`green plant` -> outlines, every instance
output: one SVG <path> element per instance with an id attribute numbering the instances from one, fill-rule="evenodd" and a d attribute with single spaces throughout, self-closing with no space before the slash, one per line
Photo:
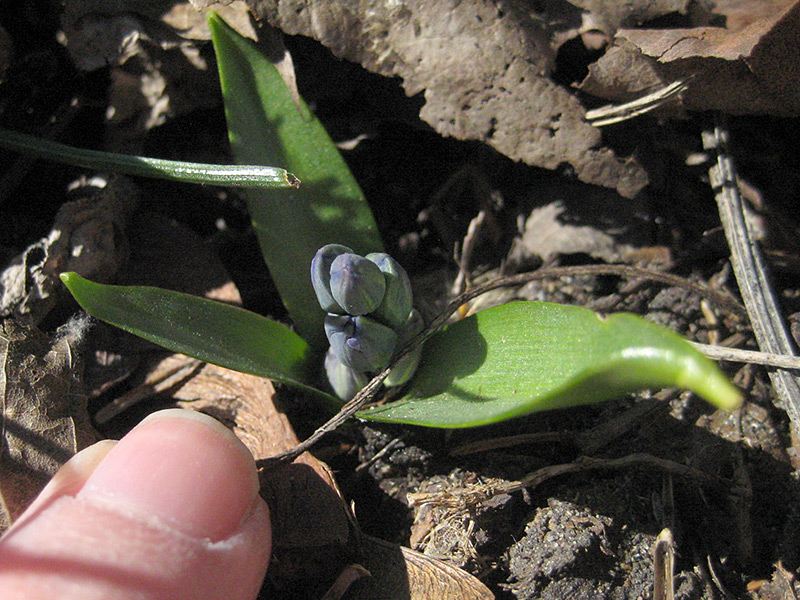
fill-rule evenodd
<path id="1" fill-rule="evenodd" d="M 153 288 L 100 285 L 68 272 L 61 277 L 67 287 L 88 313 L 163 346 L 226 367 L 275 379 L 314 393 L 336 408 L 342 402 L 319 382 L 327 343 L 323 324 L 328 312 L 328 330 L 336 335 L 354 326 L 352 319 L 368 318 L 376 361 L 344 363 L 344 353 L 327 354 L 326 366 L 338 395 L 347 398 L 366 383 L 368 376 L 386 366 L 387 358 L 412 335 L 396 333 L 410 314 L 402 298 L 383 306 L 391 282 L 376 274 L 391 272 L 394 267 L 381 265 L 382 245 L 366 200 L 328 135 L 301 100 L 297 105 L 272 65 L 249 41 L 240 37 L 212 12 L 208 15 L 217 54 L 232 149 L 237 162 L 245 164 L 281 164 L 302 181 L 300 188 L 247 189 L 248 207 L 270 272 L 297 331 L 255 314 L 208 300 Z M 712 363 L 675 334 L 632 315 L 621 314 L 603 318 L 585 309 L 546 303 L 520 302 L 480 312 L 435 333 L 394 376 L 396 384 L 406 379 L 419 358 L 419 368 L 401 400 L 358 413 L 362 418 L 439 427 L 475 426 L 540 411 L 601 401 L 643 388 L 674 385 L 689 388 L 721 408 L 734 409 L 741 401 L 740 395 Z M 342 253 L 365 256 L 369 265 L 347 258 L 358 265 L 345 282 L 334 281 L 333 264 Z M 324 260 L 324 268 L 311 267 L 316 251 L 333 243 L 340 249 Z M 312 279 L 331 292 L 330 297 L 313 289 Z M 332 347 L 346 342 L 331 337 Z M 350 278 L 360 283 L 349 289 Z"/>

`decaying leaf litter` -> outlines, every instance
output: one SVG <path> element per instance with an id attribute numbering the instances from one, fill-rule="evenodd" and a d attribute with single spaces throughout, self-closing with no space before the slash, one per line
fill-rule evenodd
<path id="1" fill-rule="evenodd" d="M 713 10 L 691 2 L 631 4 L 628 14 L 613 10 L 617 3 L 433 3 L 434 7 L 363 3 L 363 13 L 342 13 L 332 2 L 254 3 L 253 12 L 287 32 L 317 38 L 339 56 L 383 75 L 400 76 L 408 99 L 397 81 L 371 76 L 301 37 L 288 38 L 301 91 L 336 138 L 350 147 L 347 156 L 375 209 L 385 242 L 415 276 L 416 293 L 430 316 L 447 301 L 456 277 L 455 254 L 473 285 L 502 273 L 547 265 L 606 264 L 609 273 L 534 282 L 480 299 L 484 306 L 521 297 L 579 304 L 603 311 L 631 310 L 698 341 L 756 348 L 746 320 L 686 288 L 614 275 L 613 263 L 641 265 L 726 292 L 737 292 L 708 178 L 699 132 L 714 125 L 693 111 L 718 109 L 740 117 L 727 123 L 748 209 L 773 273 L 772 282 L 786 315 L 797 310 L 795 218 L 791 209 L 798 171 L 791 144 L 797 92 L 787 85 L 796 55 L 782 50 L 793 38 L 796 3 L 718 4 Z M 690 598 L 751 592 L 764 599 L 789 592 L 797 565 L 796 456 L 786 415 L 772 406 L 775 393 L 761 367 L 726 365 L 749 401 L 737 415 L 715 414 L 686 394 L 643 395 L 588 409 L 554 413 L 478 430 L 448 434 L 404 428 L 351 425 L 324 439 L 314 452 L 330 465 L 363 533 L 407 545 L 479 576 L 499 598 L 649 596 L 653 580 L 651 548 L 660 529 L 670 527 L 676 541 L 676 596 Z M 97 27 L 114 24 L 131 55 L 111 56 L 105 82 L 89 81 L 72 69 L 57 105 L 33 93 L 54 84 L 30 69 L 43 56 L 27 52 L 14 27 L 3 22 L 20 60 L 4 72 L 5 101 L 3 126 L 40 131 L 55 113 L 66 126 L 56 134 L 78 146 L 107 135 L 105 147 L 224 162 L 224 137 L 213 80 L 201 67 L 209 53 L 163 27 L 158 9 L 121 22 L 95 8 L 67 2 L 64 19 Z M 153 283 L 237 301 L 233 280 L 247 305 L 280 317 L 234 192 L 136 182 L 143 204 L 119 226 L 62 226 L 60 237 L 49 234 L 67 182 L 80 173 L 37 163 L 15 171 L 16 157 L 10 157 L 2 187 L 26 199 L 3 198 L 11 222 L 26 225 L 6 232 L 3 246 L 35 275 L 54 267 L 46 258 L 76 255 L 61 246 L 68 235 L 73 250 L 90 238 L 130 253 L 114 275 L 115 281 Z M 83 350 L 90 415 L 127 393 L 139 396 L 133 407 L 96 427 L 105 435 L 119 436 L 144 413 L 176 401 L 210 412 L 235 427 L 257 457 L 265 458 L 291 446 L 322 421 L 318 406 L 283 389 L 274 397 L 267 383 L 197 365 L 170 365 L 150 347 L 106 333 L 96 324 L 87 335 L 98 351 Z M 308 541 L 287 514 L 288 565 L 315 543 L 327 562 L 346 567 L 363 544 L 331 486 L 315 488 L 326 468 L 310 480 L 285 475 L 327 508 L 325 540 Z M 586 109 L 627 101 L 684 77 L 688 90 L 655 113 L 599 130 L 583 122 Z M 28 320 L 51 333 L 75 311 L 60 298 Z M 272 571 L 271 584 L 302 597 L 320 597 L 327 588 L 317 577 L 310 591 Z M 106 128 L 90 101 L 99 88 L 110 91 L 112 125 Z M 153 239 L 196 239 L 196 252 L 160 247 Z M 589 87 L 604 60 L 611 75 L 611 91 Z M 424 581 L 415 555 L 406 555 L 395 574 L 411 569 L 413 582 Z M 632 48 L 642 66 L 611 58 Z M 393 597 L 432 597 L 399 585 Z M 11 307 L 35 306 L 22 289 Z M 68 47 L 81 38 L 65 21 Z M 192 15 L 188 5 L 175 5 L 170 14 Z M 348 597 L 373 597 L 356 584 Z M 52 64 L 66 58 L 51 44 Z M 84 108 L 71 107 L 72 96 L 80 93 Z M 221 255 L 230 277 L 213 263 Z M 41 275 L 34 289 L 50 292 Z M 469 142 L 440 138 L 434 131 Z"/>

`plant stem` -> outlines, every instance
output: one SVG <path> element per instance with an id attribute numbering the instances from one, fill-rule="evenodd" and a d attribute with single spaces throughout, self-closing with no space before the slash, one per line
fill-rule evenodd
<path id="1" fill-rule="evenodd" d="M 301 181 L 284 169 L 265 166 L 217 165 L 176 161 L 82 149 L 16 132 L 0 129 L 0 147 L 43 159 L 56 161 L 74 166 L 125 173 L 129 175 L 134 175 L 193 183 L 236 187 L 259 188 L 280 188 L 299 187 Z"/>

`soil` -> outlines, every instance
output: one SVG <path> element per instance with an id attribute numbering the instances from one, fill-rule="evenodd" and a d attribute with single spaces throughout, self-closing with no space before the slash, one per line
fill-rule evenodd
<path id="1" fill-rule="evenodd" d="M 326 438 L 314 453 L 331 465 L 364 533 L 413 548 L 473 573 L 502 599 L 591 598 L 635 599 L 653 596 L 652 548 L 661 530 L 669 527 L 675 540 L 675 597 L 682 599 L 743 598 L 793 598 L 800 590 L 794 578 L 800 563 L 800 455 L 785 412 L 777 408 L 765 367 L 724 363 L 720 366 L 745 393 L 746 405 L 733 415 L 717 412 L 689 392 L 644 393 L 593 406 L 541 414 L 490 427 L 451 432 L 353 422 Z M 633 249 L 652 267 L 738 294 L 705 165 L 687 164 L 686 158 L 701 152 L 700 133 L 711 122 L 708 114 L 675 121 L 644 117 L 605 130 L 604 143 L 622 155 L 635 152 L 648 169 L 652 184 L 634 201 L 576 180 L 570 170 L 547 171 L 515 163 L 483 145 L 442 138 L 416 117 L 424 98 L 406 97 L 397 81 L 368 74 L 356 65 L 337 60 L 314 41 L 288 37 L 301 92 L 337 142 L 365 138 L 344 154 L 373 208 L 387 248 L 411 273 L 419 303 L 430 314 L 443 305 L 458 270 L 452 258 L 476 212 L 487 208 L 494 226 L 480 237 L 468 267 L 473 282 L 502 273 L 520 226 L 532 209 L 562 202 L 562 223 L 590 227 Z M 83 147 L 103 147 L 103 118 L 110 72 L 79 73 L 55 39 L 57 7 L 49 6 L 36 20 L 24 11 L 2 14 L 2 24 L 14 42 L 15 56 L 0 88 L 0 125 L 34 133 Z M 761 227 L 775 289 L 787 316 L 800 310 L 800 259 L 796 202 L 800 178 L 797 120 L 757 117 L 731 117 L 732 150 Z M 604 312 L 631 311 L 666 326 L 694 341 L 718 343 L 737 335 L 739 347 L 756 349 L 748 323 L 685 289 L 608 274 L 533 283 L 492 299 L 493 303 L 521 298 L 578 304 Z M 141 191 L 140 211 L 161 214 L 195 231 L 224 263 L 247 308 L 285 320 L 236 191 L 135 180 Z M 68 199 L 67 185 L 86 171 L 26 160 L 0 151 L 0 192 L 4 221 L 0 242 L 5 261 L 50 231 L 56 210 Z M 200 108 L 150 131 L 142 139 L 142 154 L 199 161 L 225 154 L 224 116 L 220 98 L 212 108 Z M 318 406 L 291 389 L 278 390 L 300 439 L 308 435 L 323 419 Z M 103 435 L 118 437 L 146 413 L 164 405 L 164 398 L 143 403 L 100 429 Z M 537 472 L 537 484 L 472 503 L 466 493 L 519 479 Z M 593 264 L 601 262 L 588 251 L 551 254 L 549 265 Z M 411 505 L 408 494 L 446 493 L 457 502 Z M 39 326 L 54 331 L 75 308 L 62 303 Z M 521 435 L 506 447 L 458 448 Z M 111 398 L 101 394 L 89 402 L 92 415 Z"/>

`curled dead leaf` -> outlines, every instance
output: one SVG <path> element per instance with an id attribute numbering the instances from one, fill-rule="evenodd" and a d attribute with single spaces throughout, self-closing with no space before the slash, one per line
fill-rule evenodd
<path id="1" fill-rule="evenodd" d="M 101 189 L 86 187 L 86 192 L 80 199 L 66 203 L 60 208 L 50 233 L 30 246 L 11 261 L 0 274 L 0 315 L 19 317 L 32 324 L 38 324 L 56 304 L 63 287 L 57 275 L 64 271 L 75 271 L 86 277 L 102 281 L 109 281 L 128 257 L 128 245 L 124 233 L 127 229 L 129 219 L 138 204 L 138 189 L 125 177 L 111 176 Z"/>
<path id="2" fill-rule="evenodd" d="M 208 69 L 197 42 L 210 39 L 210 33 L 203 16 L 188 3 L 161 0 L 150 2 L 122 3 L 111 0 L 67 0 L 64 4 L 62 22 L 65 45 L 78 68 L 87 71 L 110 67 L 110 80 L 108 116 L 110 146 L 132 153 L 142 133 L 165 122 L 168 117 L 184 114 L 199 107 L 204 108 L 218 103 L 218 84 L 213 69 Z M 218 8 L 227 21 L 243 35 L 254 38 L 254 31 L 246 8 L 242 2 L 234 2 Z"/>
<path id="3" fill-rule="evenodd" d="M 2 401 L 2 420 L 0 431 L 0 533 L 4 530 L 30 503 L 59 468 L 75 453 L 97 440 L 97 435 L 90 424 L 84 396 L 78 380 L 77 345 L 82 341 L 87 323 L 83 321 L 74 321 L 68 324 L 52 339 L 37 329 L 7 318 L 0 325 L 0 397 Z"/>
<path id="4" fill-rule="evenodd" d="M 613 48 L 590 67 L 589 74 L 579 87 L 585 92 L 616 101 L 627 101 L 642 93 L 679 80 L 691 79 L 688 90 L 682 94 L 684 109 L 697 111 L 716 110 L 731 114 L 769 114 L 781 116 L 795 116 L 800 113 L 800 92 L 795 84 L 800 70 L 800 55 L 795 51 L 800 43 L 800 2 L 782 0 L 774 3 L 717 3 L 716 9 L 724 14 L 725 9 L 733 10 L 728 27 L 708 26 L 679 29 L 620 29 L 616 34 Z"/>

